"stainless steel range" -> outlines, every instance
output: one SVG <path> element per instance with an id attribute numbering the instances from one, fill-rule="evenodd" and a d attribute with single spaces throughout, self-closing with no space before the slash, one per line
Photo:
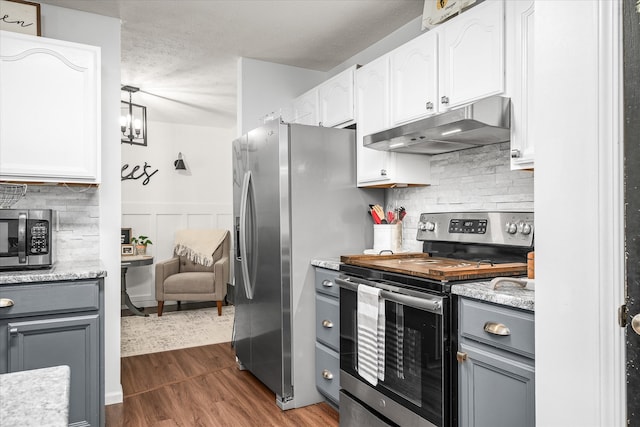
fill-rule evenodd
<path id="1" fill-rule="evenodd" d="M 418 227 L 417 240 L 423 241 L 423 252 L 382 255 L 347 255 L 341 257 L 341 277 L 336 281 L 340 286 L 340 367 L 341 371 L 340 426 L 457 426 L 457 380 L 455 358 L 457 346 L 457 311 L 450 294 L 451 284 L 478 281 L 501 276 L 525 276 L 527 271 L 527 253 L 533 250 L 534 217 L 532 212 L 457 212 L 453 213 L 422 213 Z"/>

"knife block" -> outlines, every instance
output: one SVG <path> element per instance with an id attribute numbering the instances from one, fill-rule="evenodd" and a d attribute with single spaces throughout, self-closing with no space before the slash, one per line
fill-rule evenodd
<path id="1" fill-rule="evenodd" d="M 373 235 L 373 252 L 379 253 L 382 251 L 390 251 L 394 253 L 402 252 L 402 224 L 399 222 L 395 224 L 374 224 Z"/>

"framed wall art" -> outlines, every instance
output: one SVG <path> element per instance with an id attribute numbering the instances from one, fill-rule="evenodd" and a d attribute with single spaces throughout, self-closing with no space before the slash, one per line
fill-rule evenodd
<path id="1" fill-rule="evenodd" d="M 41 36 L 40 11 L 40 4 L 32 2 L 20 0 L 0 0 L 0 30 L 4 30 L 26 34 L 37 36 Z"/>
<path id="2" fill-rule="evenodd" d="M 130 228 L 121 228 L 121 244 L 130 244 L 131 242 L 131 235 L 132 229 Z"/>

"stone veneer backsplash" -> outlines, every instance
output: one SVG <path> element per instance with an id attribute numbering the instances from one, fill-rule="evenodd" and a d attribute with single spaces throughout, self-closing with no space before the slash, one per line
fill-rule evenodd
<path id="1" fill-rule="evenodd" d="M 55 185 L 28 185 L 26 196 L 21 200 L 12 206 L 12 208 L 48 209 L 54 210 L 53 223 L 53 229 L 54 261 L 79 261 L 99 259 L 100 252 L 99 243 L 99 189 L 94 187 Z"/>
<path id="2" fill-rule="evenodd" d="M 431 186 L 389 189 L 385 191 L 386 210 L 404 205 L 408 213 L 403 222 L 403 250 L 422 251 L 422 243 L 416 240 L 417 223 L 422 212 L 449 212 L 475 210 L 515 210 L 534 211 L 534 175 L 532 171 L 510 171 L 510 142 L 493 144 L 471 149 L 431 156 Z"/>

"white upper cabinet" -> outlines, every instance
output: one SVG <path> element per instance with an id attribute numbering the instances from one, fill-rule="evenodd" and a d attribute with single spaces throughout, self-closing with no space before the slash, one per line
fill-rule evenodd
<path id="1" fill-rule="evenodd" d="M 320 125 L 327 127 L 338 127 L 353 124 L 355 119 L 354 88 L 354 83 L 356 66 L 353 66 L 348 69 L 340 73 L 323 83 L 318 88 L 318 95 L 320 119 Z"/>
<path id="2" fill-rule="evenodd" d="M 294 99 L 292 109 L 293 107 L 293 123 L 316 126 L 319 124 L 318 107 L 318 88 L 316 87 Z"/>
<path id="3" fill-rule="evenodd" d="M 429 31 L 401 46 L 390 53 L 391 124 L 395 125 L 421 118 L 436 113 L 439 105 L 438 92 L 438 56 L 437 32 Z"/>
<path id="4" fill-rule="evenodd" d="M 509 89 L 512 104 L 511 137 L 511 169 L 530 169 L 534 167 L 534 144 L 531 137 L 532 129 L 531 119 L 532 115 L 534 93 L 533 86 L 534 48 L 534 0 L 507 2 L 507 50 L 509 57 L 508 63 Z"/>
<path id="5" fill-rule="evenodd" d="M 293 100 L 292 104 L 293 116 L 292 123 L 330 127 L 344 127 L 353 124 L 355 120 L 354 92 L 355 66 L 353 66 L 308 91 Z"/>
<path id="6" fill-rule="evenodd" d="M 363 147 L 363 136 L 370 134 L 388 127 L 389 122 L 388 107 L 389 88 L 388 90 L 389 57 L 386 55 L 371 62 L 365 66 L 357 70 L 356 78 L 357 144 L 357 175 L 358 185 L 383 183 L 389 181 L 388 170 L 388 159 L 390 153 L 371 149 Z"/>
<path id="7" fill-rule="evenodd" d="M 460 105 L 491 95 L 503 93 L 505 88 L 504 2 L 500 0 L 487 0 L 480 4 L 444 23 L 437 30 L 439 34 L 439 93 L 441 110 Z"/>
<path id="8" fill-rule="evenodd" d="M 101 138 L 100 81 L 100 48 L 91 46 L 10 32 L 0 30 L 0 180 L 35 182 L 60 182 L 96 184 L 100 182 L 100 142 Z"/>
<path id="9" fill-rule="evenodd" d="M 428 185 L 430 167 L 428 158 L 422 155 L 394 153 L 363 147 L 363 137 L 390 127 L 389 104 L 389 89 L 390 55 L 384 55 L 356 71 L 356 79 L 357 143 L 357 183 L 359 187 L 388 187 L 412 185 Z"/>

